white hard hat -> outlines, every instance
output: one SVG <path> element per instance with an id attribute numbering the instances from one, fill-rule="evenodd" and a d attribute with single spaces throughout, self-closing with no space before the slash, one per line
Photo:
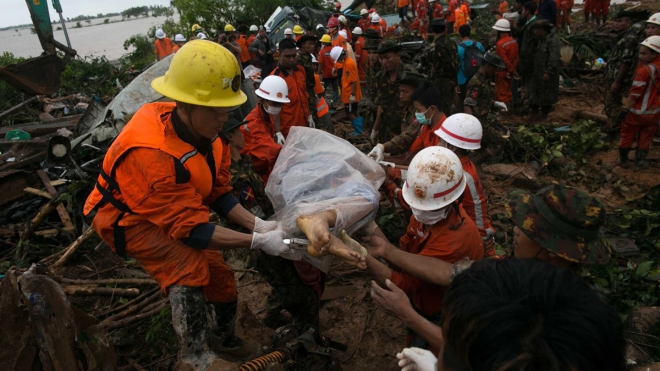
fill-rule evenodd
<path id="1" fill-rule="evenodd" d="M 361 27 L 355 27 L 352 32 L 353 34 L 358 35 L 362 35 L 363 33 L 363 31 Z"/>
<path id="2" fill-rule="evenodd" d="M 166 36 L 165 32 L 161 29 L 157 29 L 155 34 L 156 38 L 161 39 L 165 38 Z"/>
<path id="3" fill-rule="evenodd" d="M 293 33 L 291 28 L 286 28 L 284 31 L 284 35 L 292 35 Z"/>
<path id="4" fill-rule="evenodd" d="M 338 19 L 340 23 L 344 23 L 344 25 L 347 21 L 346 17 L 344 15 L 340 15 L 338 18 Z"/>
<path id="5" fill-rule="evenodd" d="M 340 46 L 336 46 L 332 48 L 330 52 L 330 56 L 333 60 L 335 62 L 338 60 L 341 55 L 343 51 L 343 48 Z"/>
<path id="6" fill-rule="evenodd" d="M 446 142 L 456 147 L 469 150 L 475 150 L 480 148 L 480 144 L 482 137 L 482 126 L 479 120 L 475 117 L 471 115 L 463 113 L 457 113 L 447 118 L 443 123 L 439 129 L 433 132 Z"/>
<path id="7" fill-rule="evenodd" d="M 368 14 L 368 10 L 365 8 L 364 8 L 360 11 L 360 15 L 363 15 Z M 434 1 L 436 0 L 432 0 Z"/>
<path id="8" fill-rule="evenodd" d="M 373 13 L 371 18 L 371 22 L 373 23 L 377 23 L 379 22 L 381 18 L 380 17 L 377 13 Z"/>
<path id="9" fill-rule="evenodd" d="M 185 37 L 181 34 L 176 34 L 174 40 L 176 42 L 184 42 L 186 41 Z"/>
<path id="10" fill-rule="evenodd" d="M 648 23 L 652 23 L 658 25 L 660 25 L 660 13 L 655 13 L 645 22 Z"/>
<path id="11" fill-rule="evenodd" d="M 324 28 L 323 24 L 317 24 L 316 26 L 316 30 L 323 29 L 324 29 Z"/>
<path id="12" fill-rule="evenodd" d="M 288 87 L 285 80 L 281 77 L 276 75 L 269 75 L 262 81 L 258 89 L 255 91 L 256 95 L 266 100 L 281 103 L 290 103 L 288 96 Z"/>
<path id="13" fill-rule="evenodd" d="M 645 46 L 651 49 L 657 53 L 660 53 L 660 36 L 655 36 L 655 35 L 649 37 L 642 42 L 641 45 Z"/>
<path id="14" fill-rule="evenodd" d="M 466 182 L 460 160 L 454 152 L 444 147 L 434 146 L 423 149 L 417 153 L 410 163 L 406 180 L 402 188 L 402 196 L 411 208 L 423 211 L 437 210 L 446 206 L 457 200 L 464 191 Z"/>
<path id="15" fill-rule="evenodd" d="M 312 63 L 318 63 L 318 61 L 313 53 L 311 53 Z"/>
<path id="16" fill-rule="evenodd" d="M 197 36 L 198 39 L 203 40 L 207 39 L 206 35 L 203 33 L 199 33 Z"/>
<path id="17" fill-rule="evenodd" d="M 344 37 L 345 38 L 347 38 L 347 32 L 344 30 L 340 30 L 339 29 L 338 34 Z"/>
<path id="18" fill-rule="evenodd" d="M 255 25 L 251 25 L 249 29 L 249 31 L 258 31 L 258 27 Z"/>
<path id="19" fill-rule="evenodd" d="M 510 27 L 510 23 L 508 20 L 504 19 L 499 19 L 492 28 L 498 31 L 509 32 L 511 31 Z"/>

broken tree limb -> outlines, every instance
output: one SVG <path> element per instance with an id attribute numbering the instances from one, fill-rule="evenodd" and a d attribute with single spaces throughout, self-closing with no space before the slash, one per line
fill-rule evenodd
<path id="1" fill-rule="evenodd" d="M 12 114 L 23 108 L 28 104 L 34 101 L 39 97 L 35 96 L 34 96 L 30 98 L 0 113 L 0 119 Z"/>
<path id="2" fill-rule="evenodd" d="M 115 308 L 111 308 L 103 312 L 99 313 L 96 317 L 103 316 L 107 315 L 111 313 L 120 311 L 128 307 L 130 307 L 141 301 L 146 297 L 151 297 L 155 293 L 161 289 L 159 288 L 155 288 L 144 292 L 137 297 L 126 303 L 119 306 Z"/>
<path id="3" fill-rule="evenodd" d="M 25 225 L 20 237 L 18 245 L 16 251 L 16 258 L 21 260 L 23 252 L 23 246 L 28 237 L 30 233 L 31 229 L 37 228 L 56 207 L 59 203 L 57 196 L 46 203 L 37 213 L 30 221 L 30 226 Z"/>
<path id="4" fill-rule="evenodd" d="M 71 232 L 75 230 L 75 228 L 67 211 L 63 204 L 61 204 L 56 207 L 56 209 L 64 226 L 64 231 Z M 53 197 L 57 195 L 57 191 L 51 184 L 51 182 L 46 173 L 41 169 L 37 170 L 37 174 L 43 183 L 45 187 L 49 194 Z"/>
<path id="5" fill-rule="evenodd" d="M 151 295 L 142 301 L 117 314 L 108 317 L 102 321 L 103 324 L 107 324 L 113 322 L 123 319 L 134 313 L 139 312 L 147 311 L 151 309 L 153 304 L 156 300 L 162 296 L 160 291 Z M 167 298 L 164 299 L 167 300 Z"/>
<path id="6" fill-rule="evenodd" d="M 98 287 L 79 286 L 64 286 L 63 288 L 65 293 L 69 295 L 104 296 L 138 296 L 140 292 L 139 289 L 135 288 L 122 289 L 118 288 Z"/>
<path id="7" fill-rule="evenodd" d="M 52 196 L 47 192 L 34 188 L 31 187 L 27 187 L 23 189 L 24 192 L 40 196 L 48 199 L 52 199 Z"/>
<path id="8" fill-rule="evenodd" d="M 95 233 L 93 228 L 89 227 L 88 229 L 69 246 L 66 249 L 66 251 L 59 260 L 52 265 L 52 268 L 57 268 L 61 266 L 66 263 L 69 258 L 81 245 Z"/>
<path id="9" fill-rule="evenodd" d="M 591 120 L 595 121 L 599 123 L 604 123 L 604 124 L 608 122 L 608 120 L 607 116 L 587 111 L 578 111 L 577 114 L 577 118 Z"/>
<path id="10" fill-rule="evenodd" d="M 99 285 L 116 284 L 120 285 L 124 284 L 135 285 L 157 285 L 156 281 L 152 279 L 135 279 L 131 278 L 127 279 L 104 279 L 90 280 L 74 279 L 62 278 L 61 282 L 69 284 L 92 285 Z"/>
<path id="11" fill-rule="evenodd" d="M 139 314 L 122 320 L 109 323 L 105 325 L 106 331 L 110 331 L 119 328 L 127 326 L 133 323 L 150 317 L 158 313 L 167 306 L 167 299 L 163 299 L 165 300 L 153 304 L 158 304 L 156 307 L 148 311 L 143 312 Z"/>

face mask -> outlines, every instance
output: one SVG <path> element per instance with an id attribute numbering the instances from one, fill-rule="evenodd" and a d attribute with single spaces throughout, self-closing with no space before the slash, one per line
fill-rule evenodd
<path id="1" fill-rule="evenodd" d="M 430 108 L 430 106 L 426 111 L 419 113 L 421 112 L 415 112 L 415 116 L 417 121 L 422 125 L 426 125 L 430 124 L 429 120 L 427 119 L 425 115 L 426 113 Z"/>
<path id="2" fill-rule="evenodd" d="M 450 208 L 450 206 L 448 206 L 440 210 L 424 211 L 415 209 L 411 207 L 412 212 L 415 218 L 420 222 L 426 225 L 433 225 L 447 218 Z"/>
<path id="3" fill-rule="evenodd" d="M 276 115 L 280 114 L 281 110 L 281 107 L 277 107 L 271 106 L 266 105 L 266 109 L 265 107 L 266 112 L 272 115 Z"/>

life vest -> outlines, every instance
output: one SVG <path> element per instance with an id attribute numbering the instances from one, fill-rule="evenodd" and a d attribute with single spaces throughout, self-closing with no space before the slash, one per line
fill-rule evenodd
<path id="1" fill-rule="evenodd" d="M 318 117 L 322 117 L 326 115 L 329 111 L 329 108 L 323 96 L 318 99 L 317 106 L 317 115 Z"/>

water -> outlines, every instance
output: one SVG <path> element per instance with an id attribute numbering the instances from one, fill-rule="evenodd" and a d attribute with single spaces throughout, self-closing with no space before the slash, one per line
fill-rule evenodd
<path id="1" fill-rule="evenodd" d="M 103 24 L 104 19 L 93 19 L 89 27 L 85 21 L 81 21 L 83 28 L 73 28 L 77 22 L 67 22 L 66 25 L 72 47 L 82 56 L 106 56 L 109 60 L 114 60 L 131 51 L 132 47 L 124 51 L 123 44 L 125 40 L 136 34 L 145 34 L 153 25 L 161 25 L 167 17 L 146 17 L 137 19 L 133 18 L 122 22 Z M 32 34 L 29 28 L 16 30 L 12 29 L 0 31 L 0 53 L 7 51 L 19 57 L 35 57 L 40 55 L 43 51 L 36 34 Z M 66 40 L 62 30 L 53 32 L 56 40 L 66 45 Z M 110 17 L 110 22 L 121 20 L 121 16 Z M 178 14 L 174 14 L 174 20 L 178 21 Z M 56 29 L 60 24 L 53 24 Z M 173 34 L 168 37 L 173 38 Z"/>

